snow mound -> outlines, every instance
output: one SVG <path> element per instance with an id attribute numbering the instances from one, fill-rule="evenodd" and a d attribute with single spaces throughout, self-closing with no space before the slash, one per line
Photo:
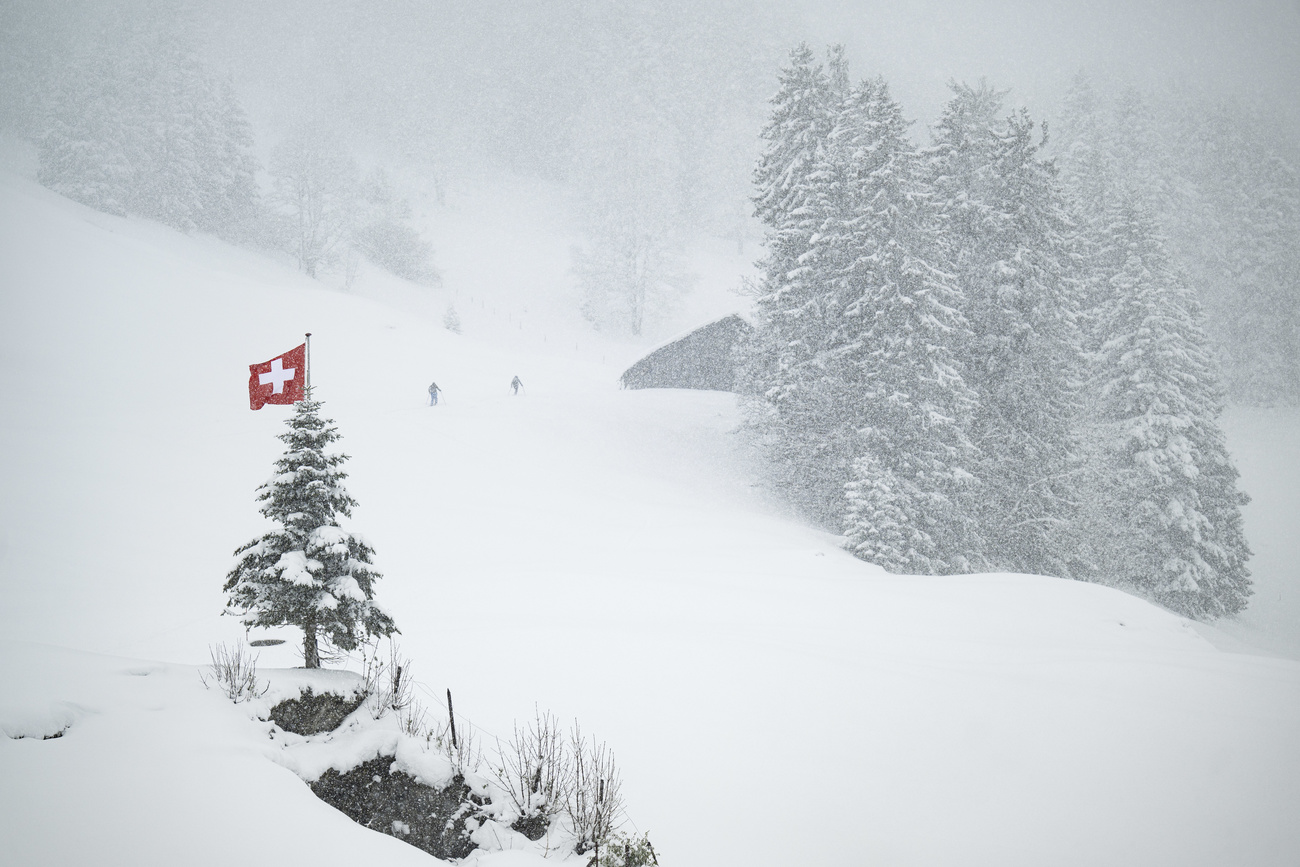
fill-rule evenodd
<path id="1" fill-rule="evenodd" d="M 52 702 L 38 707 L 28 706 L 17 706 L 0 703 L 0 732 L 12 739 L 26 738 L 49 739 L 60 737 L 78 721 L 87 711 L 83 708 L 70 702 Z"/>

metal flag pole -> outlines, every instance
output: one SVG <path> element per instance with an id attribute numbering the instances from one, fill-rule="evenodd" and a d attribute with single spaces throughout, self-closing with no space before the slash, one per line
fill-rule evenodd
<path id="1" fill-rule="evenodd" d="M 311 382 L 310 373 L 310 341 L 311 333 L 307 331 L 306 336 L 305 367 L 306 367 L 305 376 L 305 384 L 306 396 L 310 399 Z"/>

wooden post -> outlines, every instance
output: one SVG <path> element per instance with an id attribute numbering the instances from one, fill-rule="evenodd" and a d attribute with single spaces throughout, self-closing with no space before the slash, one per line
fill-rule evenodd
<path id="1" fill-rule="evenodd" d="M 311 380 L 310 371 L 311 367 L 310 362 L 310 340 L 311 334 L 309 331 L 306 335 L 305 365 L 306 369 L 305 374 L 305 387 L 308 398 L 310 398 Z"/>
<path id="2" fill-rule="evenodd" d="M 454 720 L 454 713 L 452 701 L 452 697 L 449 687 L 447 690 L 447 703 L 449 715 L 450 729 L 453 747 L 454 749 L 458 749 L 458 745 L 455 725 Z"/>
<path id="3" fill-rule="evenodd" d="M 601 808 L 603 804 L 605 781 L 602 779 L 598 781 L 598 795 L 595 814 L 595 820 L 593 832 L 593 840 L 595 848 L 595 863 L 599 866 L 599 845 L 602 828 L 601 815 Z"/>

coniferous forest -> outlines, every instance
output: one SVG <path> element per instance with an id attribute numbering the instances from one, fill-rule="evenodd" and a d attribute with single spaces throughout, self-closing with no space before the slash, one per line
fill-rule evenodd
<path id="1" fill-rule="evenodd" d="M 6 71 L 13 88 L 9 127 L 36 142 L 40 181 L 51 190 L 106 213 L 149 218 L 185 232 L 207 232 L 238 244 L 288 253 L 309 277 L 328 269 L 353 273 L 360 256 L 393 274 L 427 285 L 438 282 L 431 246 L 409 223 L 411 208 L 379 163 L 363 174 L 351 152 L 328 123 L 302 120 L 280 134 L 264 166 L 256 155 L 255 134 L 230 76 L 215 72 L 203 56 L 198 28 L 188 16 L 163 14 L 162 10 L 134 16 L 108 10 L 99 32 L 60 44 L 59 64 L 12 63 Z"/>
<path id="2" fill-rule="evenodd" d="M 902 574 L 948 574 L 992 570 L 1040 573 L 1122 586 L 1192 617 L 1210 619 L 1242 610 L 1251 594 L 1240 508 L 1245 502 L 1218 423 L 1225 389 L 1196 288 L 1174 265 L 1161 215 L 1191 213 L 1195 205 L 1162 201 L 1152 177 L 1128 158 L 1151 147 L 1123 120 L 1132 106 L 1098 107 L 1084 78 L 1076 82 L 1061 156 L 1048 157 L 1046 131 L 992 86 L 959 84 L 924 145 L 916 144 L 902 110 L 880 77 L 852 84 L 842 49 L 832 48 L 824 62 L 800 45 L 782 72 L 755 177 L 755 208 L 767 231 L 767 251 L 756 299 L 758 330 L 744 352 L 749 428 L 763 441 L 777 480 L 817 521 L 844 532 L 853 554 Z M 1236 323 L 1258 317 L 1295 330 L 1269 310 L 1265 272 L 1250 287 L 1214 284 L 1202 293 L 1237 312 Z M 1232 369 L 1240 376 L 1267 376 L 1257 362 Z M 1267 213 L 1272 219 L 1296 219 L 1292 208 Z M 1283 346 L 1273 346 L 1280 364 L 1295 359 Z M 1263 214 L 1216 214 L 1230 223 Z M 1277 244 L 1296 237 L 1278 228 Z"/>

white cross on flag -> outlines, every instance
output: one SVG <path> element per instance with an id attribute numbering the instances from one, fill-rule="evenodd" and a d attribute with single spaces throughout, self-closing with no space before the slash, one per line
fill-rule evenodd
<path id="1" fill-rule="evenodd" d="M 259 410 L 264 404 L 291 404 L 304 399 L 306 374 L 306 343 L 266 362 L 250 365 L 249 389 L 250 409 Z"/>

